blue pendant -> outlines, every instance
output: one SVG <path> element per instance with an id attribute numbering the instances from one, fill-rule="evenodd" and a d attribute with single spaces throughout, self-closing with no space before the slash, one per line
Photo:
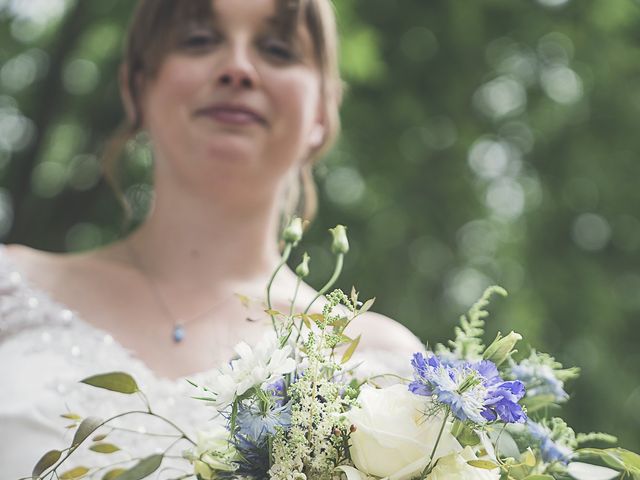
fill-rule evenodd
<path id="1" fill-rule="evenodd" d="M 178 324 L 174 326 L 173 331 L 173 338 L 174 342 L 179 343 L 184 339 L 185 335 L 185 330 L 183 326 L 183 325 Z"/>

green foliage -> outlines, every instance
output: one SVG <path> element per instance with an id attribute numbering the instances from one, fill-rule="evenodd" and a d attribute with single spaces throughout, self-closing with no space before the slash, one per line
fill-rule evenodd
<path id="1" fill-rule="evenodd" d="M 79 466 L 65 472 L 59 476 L 60 480 L 71 480 L 83 478 L 89 472 L 88 468 L 83 466 Z"/>
<path id="2" fill-rule="evenodd" d="M 317 171 L 321 213 L 306 235 L 314 267 L 307 281 L 318 287 L 332 274 L 332 259 L 320 251 L 328 226 L 348 223 L 351 248 L 339 286 L 345 289 L 354 284 L 367 296 L 377 295 L 377 310 L 403 322 L 424 340 L 444 342 L 453 320 L 491 284 L 505 285 L 512 297 L 495 310 L 492 330 L 517 331 L 540 350 L 553 352 L 563 364 L 582 366 L 582 377 L 571 384 L 575 399 L 564 407 L 569 423 L 578 431 L 604 430 L 619 434 L 620 443 L 632 450 L 640 450 L 640 362 L 638 318 L 640 311 L 640 206 L 635 179 L 640 178 L 638 119 L 640 115 L 640 63 L 638 59 L 640 3 L 629 0 L 512 1 L 336 0 L 344 49 L 341 61 L 349 88 L 342 114 L 343 134 L 337 148 Z M 3 240 L 54 251 L 81 250 L 112 241 L 120 235 L 121 214 L 116 200 L 100 176 L 96 155 L 123 115 L 118 98 L 116 75 L 121 43 L 133 3 L 129 0 L 68 2 L 68 9 L 50 22 L 39 23 L 13 17 L 6 5 L 29 2 L 4 2 L 1 7 L 0 48 L 0 235 Z M 152 162 L 142 141 L 130 149 L 125 191 L 138 201 L 133 212 L 138 220 L 144 215 Z"/>
<path id="3" fill-rule="evenodd" d="M 89 447 L 90 450 L 98 453 L 109 454 L 114 453 L 120 450 L 120 448 L 115 445 L 107 443 L 96 443 L 98 444 L 94 444 Z"/>
<path id="4" fill-rule="evenodd" d="M 101 388 L 120 393 L 129 394 L 133 394 L 140 391 L 136 382 L 129 374 L 122 372 L 111 372 L 109 373 L 95 375 L 81 380 L 82 383 L 96 387 Z"/>
<path id="5" fill-rule="evenodd" d="M 61 458 L 62 452 L 58 450 L 51 450 L 44 454 L 40 460 L 37 463 L 32 472 L 32 477 L 38 477 L 46 470 L 54 465 Z"/>
<path id="6" fill-rule="evenodd" d="M 95 417 L 88 417 L 81 422 L 76 431 L 73 438 L 71 446 L 74 447 L 80 444 L 98 428 L 102 425 L 102 419 Z"/>
<path id="7" fill-rule="evenodd" d="M 485 348 L 482 338 L 485 332 L 485 318 L 490 314 L 484 308 L 488 306 L 490 297 L 494 294 L 507 295 L 507 291 L 497 286 L 493 286 L 486 289 L 480 298 L 472 305 L 467 314 L 460 317 L 460 325 L 455 327 L 455 339 L 449 341 L 449 345 L 455 358 L 461 358 L 469 360 L 479 360 L 483 357 L 483 353 Z M 441 352 L 447 348 L 439 344 L 435 349 Z"/>
<path id="8" fill-rule="evenodd" d="M 120 480 L 139 480 L 147 477 L 160 468 L 164 457 L 162 454 L 155 454 L 141 460 L 134 466 L 117 477 Z"/>

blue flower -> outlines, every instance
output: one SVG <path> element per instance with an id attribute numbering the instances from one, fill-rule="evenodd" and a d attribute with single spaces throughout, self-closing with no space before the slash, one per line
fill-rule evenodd
<path id="1" fill-rule="evenodd" d="M 413 394 L 435 397 L 436 401 L 449 406 L 454 416 L 462 421 L 471 421 L 477 424 L 481 424 L 499 419 L 507 423 L 523 423 L 527 417 L 518 402 L 525 393 L 524 385 L 520 381 L 506 382 L 501 379 L 495 364 L 486 360 L 474 363 L 461 361 L 457 362 L 443 362 L 434 354 L 428 353 L 426 357 L 420 353 L 415 353 L 411 362 L 414 369 L 414 381 L 409 384 L 409 389 Z"/>
<path id="2" fill-rule="evenodd" d="M 569 447 L 553 440 L 553 433 L 549 428 L 544 425 L 528 420 L 527 423 L 527 427 L 531 435 L 539 444 L 542 458 L 545 462 L 550 463 L 557 461 L 567 465 L 573 454 L 573 450 Z"/>
<path id="3" fill-rule="evenodd" d="M 285 379 L 281 378 L 266 386 L 265 391 L 270 394 L 272 398 L 277 406 L 283 406 L 287 402 L 286 387 Z"/>
<path id="4" fill-rule="evenodd" d="M 567 379 L 575 377 L 577 373 L 574 369 L 562 369 L 560 364 L 551 357 L 547 355 L 532 351 L 530 356 L 522 361 L 518 364 L 512 361 L 510 367 L 510 376 L 521 381 L 525 384 L 528 397 L 543 396 L 551 396 L 556 404 L 565 401 L 570 397 L 564 389 L 564 383 L 563 378 Z"/>
<path id="5" fill-rule="evenodd" d="M 291 402 L 281 405 L 274 404 L 265 409 L 261 409 L 258 404 L 252 403 L 249 405 L 241 405 L 238 410 L 237 418 L 238 434 L 241 437 L 257 445 L 261 445 L 266 442 L 268 437 L 276 434 L 276 427 L 289 428 L 291 424 Z"/>
<path id="6" fill-rule="evenodd" d="M 414 394 L 426 396 L 434 396 L 437 401 L 450 407 L 455 417 L 463 421 L 469 420 L 475 423 L 486 423 L 481 413 L 484 409 L 483 402 L 488 389 L 483 385 L 481 374 L 475 369 L 471 368 L 470 364 L 461 362 L 456 365 L 442 363 L 438 357 L 430 353 L 426 358 L 420 353 L 415 353 L 412 362 L 414 369 L 415 380 L 409 384 L 409 390 Z"/>
<path id="7" fill-rule="evenodd" d="M 527 418 L 522 408 L 517 402 L 525 395 L 525 389 L 523 383 L 519 381 L 508 381 L 498 383 L 490 389 L 485 400 L 485 409 L 482 414 L 484 418 L 490 421 L 494 421 L 498 418 L 505 423 L 523 423 Z"/>

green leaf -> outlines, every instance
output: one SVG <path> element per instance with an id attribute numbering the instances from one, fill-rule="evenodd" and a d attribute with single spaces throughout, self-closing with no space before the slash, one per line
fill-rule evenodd
<path id="1" fill-rule="evenodd" d="M 107 443 L 99 443 L 97 444 L 91 445 L 89 448 L 90 450 L 98 453 L 109 454 L 116 452 L 120 450 L 120 448 L 115 445 Z"/>
<path id="2" fill-rule="evenodd" d="M 195 396 L 192 396 L 191 398 L 196 400 L 203 401 L 213 402 L 217 399 L 214 397 Z"/>
<path id="3" fill-rule="evenodd" d="M 340 333 L 340 342 L 345 343 L 350 343 L 354 341 L 352 338 L 342 333 L 341 335 Z"/>
<path id="4" fill-rule="evenodd" d="M 553 476 L 549 475 L 537 474 L 533 474 L 535 475 L 530 475 L 524 478 L 523 480 L 555 480 Z"/>
<path id="5" fill-rule="evenodd" d="M 163 459 L 163 454 L 157 454 L 144 458 L 134 466 L 117 477 L 117 480 L 139 480 L 148 476 L 159 468 Z"/>
<path id="6" fill-rule="evenodd" d="M 60 459 L 62 452 L 58 450 L 51 450 L 43 455 L 37 463 L 34 468 L 32 472 L 32 477 L 37 477 L 46 470 L 53 465 Z"/>
<path id="7" fill-rule="evenodd" d="M 111 470 L 105 474 L 102 478 L 102 480 L 114 480 L 122 474 L 126 472 L 126 470 L 121 468 L 116 468 L 118 469 Z"/>
<path id="8" fill-rule="evenodd" d="M 640 455 L 625 449 L 619 448 L 615 450 L 617 450 L 618 455 L 628 467 L 640 470 Z"/>
<path id="9" fill-rule="evenodd" d="M 244 295 L 236 293 L 235 295 L 237 296 L 242 306 L 246 308 L 249 307 L 249 306 L 251 302 L 250 298 Z"/>
<path id="10" fill-rule="evenodd" d="M 359 313 L 364 313 L 368 311 L 373 305 L 376 299 L 375 296 L 374 298 L 367 300 L 364 304 L 359 310 Z"/>
<path id="11" fill-rule="evenodd" d="M 491 461 L 485 460 L 471 460 L 467 461 L 467 465 L 468 464 L 475 467 L 483 469 L 491 470 L 497 468 L 499 468 L 499 465 Z"/>
<path id="12" fill-rule="evenodd" d="M 325 319 L 323 314 L 319 313 L 314 313 L 312 314 L 308 314 L 309 319 L 315 322 L 315 323 L 324 322 Z"/>
<path id="13" fill-rule="evenodd" d="M 511 457 L 520 463 L 521 459 L 521 453 L 514 439 L 507 431 L 501 429 L 499 430 L 493 430 L 489 433 L 490 439 L 494 442 L 496 450 L 501 457 Z"/>
<path id="14" fill-rule="evenodd" d="M 92 439 L 92 441 L 96 442 L 104 440 L 108 435 L 109 434 L 101 434 L 94 436 Z"/>
<path id="15" fill-rule="evenodd" d="M 81 443 L 90 435 L 101 425 L 102 421 L 100 418 L 94 417 L 88 417 L 80 423 L 77 429 L 72 442 L 72 446 L 75 446 Z"/>
<path id="16" fill-rule="evenodd" d="M 339 317 L 334 320 L 331 324 L 334 328 L 336 328 L 340 330 L 344 329 L 348 324 L 350 320 L 346 317 Z"/>
<path id="17" fill-rule="evenodd" d="M 309 329 L 311 329 L 311 323 L 308 315 L 306 314 L 302 314 L 302 317 L 301 317 L 305 326 Z"/>
<path id="18" fill-rule="evenodd" d="M 66 472 L 59 476 L 60 480 L 69 480 L 78 479 L 84 477 L 89 471 L 88 467 L 80 466 Z"/>
<path id="19" fill-rule="evenodd" d="M 555 402 L 555 397 L 552 395 L 538 395 L 536 396 L 522 399 L 521 403 L 525 406 L 529 414 L 540 410 L 549 407 L 554 407 L 558 405 Z"/>
<path id="20" fill-rule="evenodd" d="M 63 418 L 80 421 L 83 418 L 79 415 L 74 413 L 68 413 L 60 415 Z"/>
<path id="21" fill-rule="evenodd" d="M 352 303 L 354 306 L 357 305 L 358 293 L 353 285 L 350 294 L 350 299 Z"/>
<path id="22" fill-rule="evenodd" d="M 616 449 L 583 448 L 576 451 L 581 457 L 585 456 L 590 457 L 594 456 L 599 458 L 603 461 L 608 465 L 619 470 L 625 470 L 626 468 L 624 463 L 616 454 Z"/>
<path id="23" fill-rule="evenodd" d="M 480 444 L 480 439 L 478 435 L 470 428 L 468 426 L 464 426 L 461 431 L 457 438 L 460 443 L 463 447 L 468 446 L 474 446 Z"/>
<path id="24" fill-rule="evenodd" d="M 343 364 L 349 361 L 350 357 L 351 358 L 355 351 L 360 341 L 362 335 L 358 335 L 351 343 L 347 349 L 342 357 L 341 362 Z"/>
<path id="25" fill-rule="evenodd" d="M 81 380 L 81 383 L 83 383 L 100 388 L 103 388 L 108 390 L 126 394 L 130 394 L 137 393 L 139 390 L 138 386 L 133 377 L 126 373 L 122 372 L 113 372 L 92 376 Z"/>
<path id="26" fill-rule="evenodd" d="M 522 461 L 526 466 L 531 467 L 535 466 L 537 462 L 536 463 L 536 458 L 530 447 L 526 449 L 526 451 L 522 453 L 521 458 Z"/>
<path id="27" fill-rule="evenodd" d="M 617 456 L 610 452 L 608 452 L 601 456 L 602 460 L 609 466 L 618 470 L 627 470 L 625 463 Z"/>

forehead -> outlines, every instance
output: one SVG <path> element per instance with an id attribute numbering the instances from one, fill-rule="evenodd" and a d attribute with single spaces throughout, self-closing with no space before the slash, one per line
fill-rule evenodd
<path id="1" fill-rule="evenodd" d="M 230 22 L 252 22 L 261 23 L 267 20 L 274 20 L 278 12 L 277 9 L 276 0 L 210 0 L 211 10 L 214 17 Z"/>
<path id="2" fill-rule="evenodd" d="M 173 26 L 175 30 L 187 25 L 197 23 L 201 24 L 213 22 L 226 28 L 233 28 L 239 26 L 247 26 L 260 27 L 264 26 L 276 28 L 283 34 L 295 34 L 304 29 L 300 7 L 301 0 L 198 0 L 180 1 L 172 0 L 177 11 L 173 18 Z"/>

